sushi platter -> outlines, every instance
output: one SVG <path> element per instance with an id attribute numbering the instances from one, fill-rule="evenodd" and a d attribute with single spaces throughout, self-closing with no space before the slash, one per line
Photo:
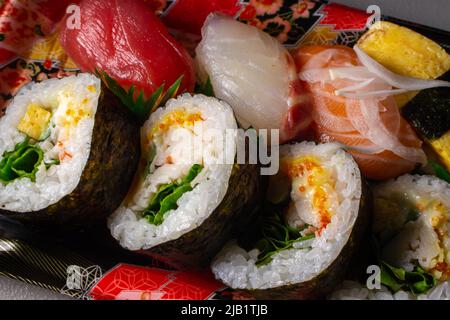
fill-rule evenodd
<path id="1" fill-rule="evenodd" d="M 235 1 L 167 0 L 0 0 L 0 275 L 82 299 L 196 299 L 281 299 L 285 300 L 334 299 L 419 299 L 450 300 L 450 33 L 320 0 Z"/>

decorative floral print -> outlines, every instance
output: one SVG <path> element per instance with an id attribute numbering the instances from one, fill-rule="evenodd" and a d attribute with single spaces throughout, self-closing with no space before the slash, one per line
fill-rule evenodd
<path id="1" fill-rule="evenodd" d="M 277 17 L 266 20 L 262 23 L 263 30 L 269 34 L 277 38 L 280 42 L 285 43 L 288 39 L 288 34 L 291 30 L 292 28 L 291 26 L 291 22 L 283 19 L 281 17 L 277 16 Z"/>
<path id="2" fill-rule="evenodd" d="M 259 15 L 263 15 L 267 14 L 269 15 L 276 14 L 280 9 L 283 5 L 283 0 L 250 0 L 250 5 L 251 5 L 256 9 L 256 13 Z"/>
<path id="3" fill-rule="evenodd" d="M 290 8 L 292 10 L 294 19 L 305 18 L 309 18 L 310 16 L 310 9 L 312 9 L 315 7 L 315 3 L 311 1 L 307 0 L 303 0 L 305 1 L 298 1 L 298 3 L 292 5 Z"/>

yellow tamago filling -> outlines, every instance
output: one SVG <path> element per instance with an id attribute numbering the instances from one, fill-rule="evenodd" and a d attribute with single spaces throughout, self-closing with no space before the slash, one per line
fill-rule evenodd
<path id="1" fill-rule="evenodd" d="M 36 104 L 32 104 L 29 105 L 27 110 L 24 116 L 21 120 L 17 127 L 17 129 L 23 133 L 36 140 L 40 140 L 43 135 L 47 129 L 52 113 Z"/>
<path id="2" fill-rule="evenodd" d="M 450 69 L 450 55 L 441 47 L 438 44 L 416 32 L 389 22 L 382 21 L 373 25 L 370 30 L 363 35 L 358 42 L 358 46 L 374 59 L 390 70 L 398 74 L 410 77 L 425 79 L 434 79 L 439 77 Z M 405 105 L 408 101 L 414 97 L 416 93 L 408 93 L 396 96 L 397 103 L 400 107 Z"/>
<path id="3" fill-rule="evenodd" d="M 446 167 L 449 172 L 450 172 L 450 132 L 448 132 L 439 138 L 432 141 L 428 141 L 434 150 L 439 156 L 442 162 Z"/>
<path id="4" fill-rule="evenodd" d="M 322 165 L 319 158 L 312 156 L 305 156 L 293 159 L 283 159 L 281 166 L 283 172 L 296 182 L 297 190 L 300 194 L 310 200 L 311 204 L 319 218 L 320 226 L 317 226 L 320 230 L 324 228 L 329 224 L 334 213 L 332 209 L 333 205 L 330 195 L 335 193 L 335 184 L 331 172 Z"/>

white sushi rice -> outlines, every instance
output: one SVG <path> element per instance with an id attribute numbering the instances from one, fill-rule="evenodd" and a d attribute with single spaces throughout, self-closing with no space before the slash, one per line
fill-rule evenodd
<path id="1" fill-rule="evenodd" d="M 388 201 L 396 201 L 392 197 L 402 195 L 414 203 L 421 200 L 437 200 L 444 204 L 448 216 L 450 212 L 450 184 L 434 176 L 408 175 L 380 184 L 374 188 L 375 204 L 380 198 L 384 198 Z M 361 300 L 450 300 L 450 280 L 439 281 L 436 286 L 425 293 L 417 295 L 401 290 L 393 294 L 387 287 L 381 285 L 380 289 L 369 289 L 358 282 L 352 281 L 345 281 L 330 295 L 329 299 L 346 300 L 356 299 Z M 387 257 L 396 261 L 388 261 L 411 271 L 414 266 L 411 262 L 417 260 L 422 262 L 424 268 L 437 257 L 433 239 L 434 232 L 432 228 L 428 228 L 426 220 L 419 220 L 408 222 L 409 225 L 416 224 L 418 228 L 410 228 L 409 230 L 417 233 L 412 238 L 417 239 L 414 249 L 408 243 L 398 246 L 399 242 L 392 244 Z M 401 223 L 401 214 L 395 215 L 390 211 L 383 214 L 382 207 L 375 205 L 375 218 L 373 229 L 377 233 L 390 229 Z M 408 240 L 409 236 L 403 236 L 403 240 Z"/>
<path id="2" fill-rule="evenodd" d="M 402 267 L 411 272 L 417 262 L 427 271 L 432 270 L 438 262 L 443 262 L 450 266 L 450 184 L 434 176 L 404 175 L 398 178 L 379 185 L 374 188 L 375 207 L 373 230 L 376 234 L 382 234 L 389 231 L 397 233 L 383 248 L 381 254 L 383 259 L 395 266 Z M 408 221 L 404 214 L 413 209 L 418 211 L 419 215 L 415 221 Z M 432 271 L 436 278 L 440 279 L 440 272 Z M 441 236 L 435 229 L 439 224 Z M 439 202 L 442 206 L 435 207 Z"/>
<path id="3" fill-rule="evenodd" d="M 21 90 L 8 107 L 5 114 L 0 120 L 0 162 L 5 152 L 14 150 L 15 146 L 26 138 L 25 134 L 19 131 L 17 127 L 27 111 L 29 104 L 35 104 L 53 113 L 51 121 L 54 125 L 48 138 L 35 144 L 44 151 L 44 159 L 40 165 L 34 183 L 28 178 L 17 179 L 7 184 L 0 183 L 0 209 L 16 212 L 27 212 L 38 211 L 56 203 L 74 190 L 77 186 L 90 153 L 90 148 L 101 83 L 95 76 L 87 74 L 80 74 L 60 79 L 52 79 L 26 86 Z M 88 115 L 75 124 L 70 122 L 70 118 L 66 114 L 68 110 L 78 110 L 82 108 L 87 111 Z M 60 158 L 60 165 L 52 165 L 47 171 L 45 162 Z M 64 157 L 64 152 L 69 155 Z"/>
<path id="4" fill-rule="evenodd" d="M 305 156 L 314 156 L 320 158 L 322 166 L 331 172 L 335 182 L 335 188 L 338 193 L 339 203 L 330 222 L 320 235 L 312 239 L 294 244 L 294 248 L 280 252 L 273 256 L 273 260 L 268 264 L 257 267 L 255 263 L 260 252 L 257 248 L 249 252 L 239 247 L 235 241 L 228 243 L 216 257 L 212 264 L 212 269 L 215 277 L 234 289 L 265 289 L 307 281 L 313 278 L 326 268 L 333 262 L 349 239 L 358 214 L 362 189 L 360 172 L 353 158 L 336 145 L 331 143 L 316 145 L 308 141 L 294 145 L 281 147 L 281 156 L 290 155 L 294 157 Z"/>
<path id="5" fill-rule="evenodd" d="M 236 152 L 236 134 L 237 124 L 230 106 L 224 102 L 207 96 L 185 94 L 177 98 L 170 100 L 165 107 L 157 110 L 143 126 L 141 134 L 144 162 L 147 162 L 152 142 L 156 147 L 156 155 L 151 165 L 150 174 L 144 175 L 145 166 L 141 167 L 135 186 L 123 203 L 109 219 L 108 225 L 114 238 L 118 240 L 123 247 L 132 250 L 148 249 L 157 245 L 177 238 L 201 225 L 221 202 L 226 194 Z M 163 222 L 159 225 L 150 224 L 143 216 L 143 212 L 161 185 L 170 183 L 185 176 L 191 166 L 196 163 L 203 165 L 203 169 L 192 182 L 193 190 L 185 193 L 177 200 L 177 208 L 165 213 Z M 161 141 L 148 138 L 149 133 L 159 125 L 160 121 L 169 115 L 180 110 L 184 112 L 201 114 L 202 122 L 199 132 L 190 127 L 172 126 L 163 136 Z M 212 130 L 222 136 L 223 140 L 207 135 L 208 130 Z M 223 161 L 227 155 L 232 159 L 231 163 Z M 166 163 L 167 156 L 171 158 L 173 163 Z M 203 152 L 197 152 L 200 145 Z M 232 134 L 226 139 L 227 132 Z M 145 179 L 139 178 L 145 175 Z"/>

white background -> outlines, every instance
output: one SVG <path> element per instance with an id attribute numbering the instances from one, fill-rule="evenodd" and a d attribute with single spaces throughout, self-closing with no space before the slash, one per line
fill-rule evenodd
<path id="1" fill-rule="evenodd" d="M 450 0 L 358 0 L 336 0 L 331 2 L 336 2 L 359 8 L 365 10 L 369 5 L 374 4 L 379 5 L 381 9 L 381 14 L 394 17 L 450 31 Z M 59 295 L 44 289 L 39 288 L 16 281 L 0 277 L 0 299 L 67 299 L 65 296 Z"/>

